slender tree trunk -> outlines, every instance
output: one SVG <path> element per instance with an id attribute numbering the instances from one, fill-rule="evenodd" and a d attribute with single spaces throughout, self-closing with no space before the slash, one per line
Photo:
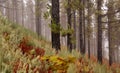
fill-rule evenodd
<path id="1" fill-rule="evenodd" d="M 22 24 L 24 27 L 24 4 L 23 0 L 22 0 L 21 4 L 22 2 Z"/>
<path id="2" fill-rule="evenodd" d="M 8 8 L 6 8 L 6 15 L 9 20 L 10 18 L 10 9 Z M 10 6 L 9 1 L 5 3 L 7 4 L 4 6 L 9 7 Z"/>
<path id="3" fill-rule="evenodd" d="M 113 36 L 114 31 L 113 33 L 114 30 L 112 26 L 115 25 L 109 21 L 113 21 L 114 14 L 108 14 L 108 34 L 109 48 L 109 65 L 112 65 L 114 57 L 114 47 L 113 38 L 114 34 Z M 111 10 L 113 12 L 112 0 L 111 2 L 110 0 L 108 8 L 108 13 L 111 13 Z"/>
<path id="4" fill-rule="evenodd" d="M 19 7 L 17 0 L 14 0 L 15 6 L 15 19 L 17 24 L 19 22 L 18 11 L 19 13 L 18 9 L 18 5 Z"/>
<path id="5" fill-rule="evenodd" d="M 102 21 L 101 12 L 102 0 L 97 0 L 97 5 L 98 13 L 97 17 L 98 15 L 97 19 L 98 25 L 98 45 L 97 48 L 98 46 L 97 51 L 97 57 L 99 62 L 102 63 L 102 26 L 101 19 Z"/>
<path id="6" fill-rule="evenodd" d="M 83 40 L 84 42 L 83 37 L 83 8 L 81 6 L 79 9 L 79 29 L 80 33 L 79 31 L 80 35 L 79 33 L 80 39 L 80 51 L 82 54 L 86 54 L 85 53 L 84 45 Z M 80 0 L 80 5 L 83 4 L 83 0 Z"/>
<path id="7" fill-rule="evenodd" d="M 4 3 L 2 3 L 2 0 L 0 0 L 2 6 L 1 6 L 0 7 L 0 11 L 3 16 L 4 14 L 4 8 L 2 7 L 4 5 Z"/>
<path id="8" fill-rule="evenodd" d="M 83 7 L 84 5 L 83 12 L 83 24 L 84 34 L 83 32 L 84 36 L 84 45 L 83 43 L 84 53 L 86 49 L 86 21 L 85 16 L 85 12 L 86 0 L 83 0 Z"/>
<path id="9" fill-rule="evenodd" d="M 12 19 L 14 23 L 15 21 L 15 4 L 14 0 L 12 0 L 12 9 L 13 7 L 12 15 Z"/>
<path id="10" fill-rule="evenodd" d="M 37 0 L 35 1 L 36 5 L 35 11 L 36 13 L 35 12 L 36 18 L 36 31 L 38 35 L 41 35 L 41 12 L 40 5 L 41 7 L 40 2 L 40 0 Z"/>
<path id="11" fill-rule="evenodd" d="M 75 41 L 73 45 L 72 43 L 72 46 L 75 50 L 76 46 L 76 12 L 77 11 L 73 10 L 73 22 L 74 34 L 73 34 Z"/>
<path id="12" fill-rule="evenodd" d="M 90 58 L 90 38 L 88 38 L 88 58 Z"/>
<path id="13" fill-rule="evenodd" d="M 68 29 L 71 29 L 71 10 L 70 6 L 71 0 L 68 0 L 68 4 L 67 13 L 68 25 Z M 71 34 L 67 34 L 67 43 L 68 49 L 70 49 L 71 52 L 72 50 L 72 45 L 71 38 Z"/>
<path id="14" fill-rule="evenodd" d="M 59 0 L 52 0 L 52 11 L 51 9 L 52 13 L 51 12 L 52 20 L 52 24 L 60 25 L 60 20 L 59 16 L 60 18 L 59 13 Z M 59 28 L 57 33 L 56 33 L 52 31 L 51 33 L 52 35 L 52 47 L 56 49 L 56 50 L 60 50 L 60 33 Z"/>
<path id="15" fill-rule="evenodd" d="M 91 17 L 90 19 L 91 15 L 90 12 L 91 14 L 90 9 L 90 2 L 91 4 L 90 0 L 88 0 L 87 4 L 88 12 L 87 11 L 88 15 L 87 24 L 88 22 L 87 28 L 88 26 L 87 31 L 87 36 L 88 34 L 87 38 L 88 36 L 88 42 L 87 40 L 88 46 L 88 56 L 90 59 L 90 36 L 91 32 L 90 29 L 91 31 L 90 25 L 91 27 Z"/>

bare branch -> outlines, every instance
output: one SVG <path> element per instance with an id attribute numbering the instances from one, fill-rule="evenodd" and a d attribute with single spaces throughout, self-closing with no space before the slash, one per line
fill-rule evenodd
<path id="1" fill-rule="evenodd" d="M 114 12 L 108 13 L 102 15 L 100 16 L 104 17 L 108 15 L 115 14 L 119 12 L 120 12 L 120 8 L 118 8 L 118 10 Z"/>
<path id="2" fill-rule="evenodd" d="M 114 22 L 120 23 L 120 20 L 116 20 L 114 21 L 113 21 L 101 22 L 105 24 L 108 23 L 116 23 Z"/>

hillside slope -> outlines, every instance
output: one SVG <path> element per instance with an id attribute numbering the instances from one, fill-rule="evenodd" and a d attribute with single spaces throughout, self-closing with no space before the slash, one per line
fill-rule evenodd
<path id="1" fill-rule="evenodd" d="M 106 67 L 108 66 L 97 64 L 99 63 L 95 63 L 89 60 L 84 56 L 80 55 L 80 54 L 78 51 L 74 50 L 70 53 L 67 49 L 63 47 L 62 50 L 57 53 L 56 52 L 54 49 L 52 49 L 50 42 L 45 41 L 43 38 L 39 37 L 33 32 L 24 28 L 23 27 L 9 21 L 1 16 L 0 17 L 0 73 L 55 73 L 53 72 L 58 73 L 120 73 L 120 69 L 118 68 Z"/>

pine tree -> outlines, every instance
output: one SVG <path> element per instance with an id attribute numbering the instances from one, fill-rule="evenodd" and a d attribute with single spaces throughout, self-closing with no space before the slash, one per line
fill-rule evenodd
<path id="1" fill-rule="evenodd" d="M 71 13 L 72 15 L 71 10 L 71 5 L 70 7 L 71 3 L 71 0 L 67 0 L 68 5 L 67 8 L 67 15 L 68 25 L 68 29 L 71 29 L 71 23 L 72 25 L 71 20 Z M 72 49 L 71 35 L 72 36 L 71 34 L 67 34 L 67 45 L 69 50 L 70 48 L 70 52 Z"/>
<path id="2" fill-rule="evenodd" d="M 59 22 L 60 24 L 59 16 L 60 18 L 59 13 L 59 0 L 52 0 L 52 4 L 51 15 L 52 19 L 51 23 L 56 25 L 58 28 L 57 31 L 57 32 L 52 31 L 51 33 L 52 35 L 52 47 L 56 49 L 56 50 L 60 50 L 60 27 L 58 27 L 60 25 Z"/>
<path id="3" fill-rule="evenodd" d="M 98 43 L 97 46 L 98 44 L 97 49 L 97 57 L 99 62 L 102 63 L 102 21 L 101 12 L 102 0 L 97 0 L 97 9 L 98 13 L 97 16 L 98 30 Z"/>

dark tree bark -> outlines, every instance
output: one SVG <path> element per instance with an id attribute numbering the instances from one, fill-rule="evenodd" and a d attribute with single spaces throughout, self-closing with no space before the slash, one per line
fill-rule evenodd
<path id="1" fill-rule="evenodd" d="M 97 58 L 100 63 L 102 63 L 102 26 L 101 19 L 102 21 L 101 12 L 102 0 L 97 0 L 97 7 L 98 13 L 97 17 L 98 29 L 98 41 L 97 45 L 98 43 L 97 50 Z"/>
<path id="2" fill-rule="evenodd" d="M 71 0 L 68 0 L 67 15 L 68 25 L 68 29 L 71 29 L 71 10 L 70 3 L 71 5 Z M 67 34 L 67 45 L 69 50 L 72 51 L 72 46 L 71 37 L 72 35 L 71 34 Z"/>
<path id="3" fill-rule="evenodd" d="M 84 51 L 85 53 L 86 47 L 86 29 L 85 31 L 86 27 L 86 22 L 85 13 L 86 1 L 87 0 L 83 0 L 83 7 L 84 5 L 83 12 L 83 27 L 84 31 L 83 29 L 84 33 L 83 31 L 84 39 L 84 44 L 83 45 Z"/>
<path id="4" fill-rule="evenodd" d="M 76 49 L 74 48 L 76 48 L 76 10 L 73 10 L 73 24 L 74 32 L 73 37 L 74 35 L 75 43 L 73 45 L 72 43 L 72 48 Z"/>
<path id="5" fill-rule="evenodd" d="M 109 1 L 108 9 L 108 34 L 109 48 L 109 65 L 112 65 L 114 57 L 114 47 L 113 38 L 114 34 L 113 36 L 114 31 L 113 33 L 114 30 L 113 27 L 114 24 L 110 22 L 114 20 L 114 14 L 109 14 L 110 13 L 115 11 L 113 11 L 114 9 L 112 3 L 112 1 Z"/>
<path id="6" fill-rule="evenodd" d="M 83 35 L 83 7 L 82 6 L 79 8 L 79 31 L 80 35 L 79 33 L 80 39 L 80 52 L 83 54 L 85 54 L 84 43 L 84 41 L 83 38 L 84 40 Z M 80 2 L 80 6 L 81 5 L 83 4 L 83 0 L 78 1 Z"/>
<path id="7" fill-rule="evenodd" d="M 40 9 L 41 5 L 40 0 L 35 0 L 36 6 L 35 4 L 35 9 L 36 21 L 36 31 L 38 35 L 41 35 L 41 7 Z"/>
<path id="8" fill-rule="evenodd" d="M 60 16 L 59 16 L 59 0 L 52 0 L 52 10 L 51 10 L 51 15 L 52 15 L 52 24 L 54 23 L 54 24 L 56 24 L 56 25 L 61 25 L 59 24 L 60 23 L 60 19 L 59 18 Z M 60 50 L 60 32 L 58 28 L 58 32 L 56 33 L 52 31 L 51 34 L 52 34 L 52 47 L 55 48 L 56 50 Z M 60 27 L 59 27 L 60 28 Z"/>

